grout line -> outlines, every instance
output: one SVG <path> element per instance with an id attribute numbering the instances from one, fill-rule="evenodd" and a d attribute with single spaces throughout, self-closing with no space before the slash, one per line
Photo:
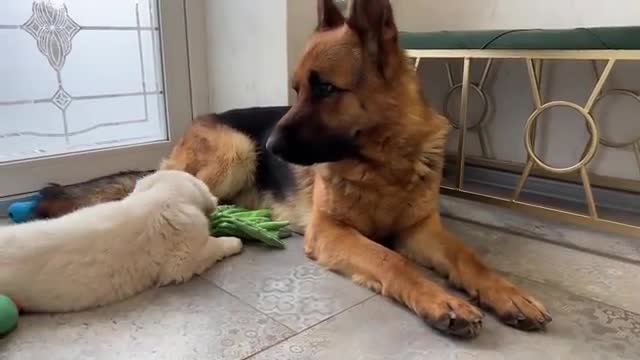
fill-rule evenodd
<path id="1" fill-rule="evenodd" d="M 290 331 L 296 334 L 296 330 L 291 328 L 277 320 L 268 314 L 263 312 L 251 304 L 248 303 L 229 291 L 213 281 L 211 281 L 204 277 L 200 275 L 197 276 L 209 284 L 221 290 L 225 293 L 247 306 L 259 313 L 265 316 L 276 323 L 284 327 Z"/>
<path id="2" fill-rule="evenodd" d="M 558 241 L 556 241 L 532 234 L 525 231 L 519 231 L 516 229 L 510 228 L 484 223 L 450 213 L 446 214 L 443 213 L 442 216 L 451 220 L 460 221 L 494 230 L 500 231 L 504 233 L 526 238 L 548 244 L 601 257 L 611 260 L 617 261 L 636 266 L 640 266 L 640 261 L 612 254 L 604 253 L 606 252 L 591 249 L 570 243 Z"/>
<path id="3" fill-rule="evenodd" d="M 292 335 L 287 337 L 268 346 L 248 356 L 241 359 L 242 360 L 247 360 L 252 358 L 264 352 L 273 348 L 278 345 L 287 341 L 321 325 L 362 304 L 375 297 L 379 295 L 373 292 L 373 294 L 358 302 L 322 320 L 315 324 L 309 326 Z M 356 284 L 353 285 L 357 286 Z"/>

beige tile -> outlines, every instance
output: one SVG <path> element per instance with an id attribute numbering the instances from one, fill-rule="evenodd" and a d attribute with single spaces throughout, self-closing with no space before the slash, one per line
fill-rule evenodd
<path id="1" fill-rule="evenodd" d="M 148 291 L 133 299 L 92 311 L 59 315 L 35 315 L 23 316 L 20 320 L 18 329 L 5 339 L 0 340 L 0 360 L 61 360 L 162 359 L 172 360 L 181 359 L 241 359 L 281 340 L 291 334 L 288 329 L 238 301 L 221 290 L 201 279 L 196 279 L 186 284 Z"/>
<path id="2" fill-rule="evenodd" d="M 375 294 L 354 284 L 348 279 L 326 270 L 305 257 L 302 246 L 302 238 L 296 236 L 287 240 L 287 250 L 276 250 L 248 245 L 244 247 L 243 255 L 227 259 L 204 275 L 204 277 L 271 317 L 297 331 L 307 328 Z"/>
<path id="3" fill-rule="evenodd" d="M 464 341 L 452 339 L 435 332 L 411 312 L 387 299 L 379 297 L 369 300 L 322 324 L 273 347 L 251 358 L 257 360 L 305 359 L 402 360 L 445 359 L 504 360 L 631 359 L 640 359 L 640 316 L 582 298 L 538 284 L 525 281 L 523 285 L 535 290 L 548 305 L 555 318 L 545 333 L 527 333 L 504 326 L 490 316 L 486 317 L 484 328 L 479 337 L 471 341 Z"/>
<path id="4" fill-rule="evenodd" d="M 489 264 L 500 270 L 552 285 L 582 296 L 635 312 L 640 314 L 640 266 L 536 240 L 522 236 L 514 235 L 489 228 L 456 220 L 445 219 L 445 225 L 479 253 Z M 607 238 L 601 240 L 606 243 Z"/>
<path id="5" fill-rule="evenodd" d="M 455 218 L 501 229 L 514 233 L 534 238 L 541 239 L 554 243 L 572 247 L 640 263 L 640 230 L 637 237 L 625 236 L 593 230 L 587 227 L 568 224 L 548 218 L 534 217 L 519 211 L 473 201 L 446 196 L 442 196 L 441 201 L 441 210 L 443 214 Z"/>

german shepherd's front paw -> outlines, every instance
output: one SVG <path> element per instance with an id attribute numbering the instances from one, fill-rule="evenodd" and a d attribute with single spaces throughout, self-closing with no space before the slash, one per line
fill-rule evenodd
<path id="1" fill-rule="evenodd" d="M 505 280 L 501 279 L 490 286 L 479 290 L 477 295 L 477 299 L 480 305 L 495 312 L 502 321 L 509 325 L 522 330 L 529 331 L 543 330 L 552 319 L 544 305 L 526 292 L 525 290 L 517 288 Z"/>
<path id="2" fill-rule="evenodd" d="M 421 314 L 425 319 L 429 323 L 435 328 L 451 335 L 462 338 L 473 338 L 477 336 L 482 326 L 482 322 L 483 314 L 479 309 L 464 300 L 451 295 L 449 295 L 434 302 L 433 299 L 426 298 L 424 301 L 430 303 L 424 308 L 428 310 Z"/>

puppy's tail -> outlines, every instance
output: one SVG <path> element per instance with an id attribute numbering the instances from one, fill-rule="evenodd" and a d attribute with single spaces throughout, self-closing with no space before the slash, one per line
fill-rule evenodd
<path id="1" fill-rule="evenodd" d="M 76 210 L 82 208 L 106 202 L 120 200 L 132 192 L 138 179 L 143 177 L 152 173 L 154 171 L 128 171 L 97 178 L 78 184 L 63 186 L 56 184 L 51 184 L 43 188 L 39 193 L 39 198 L 34 208 L 34 216 L 39 219 L 60 217 Z"/>

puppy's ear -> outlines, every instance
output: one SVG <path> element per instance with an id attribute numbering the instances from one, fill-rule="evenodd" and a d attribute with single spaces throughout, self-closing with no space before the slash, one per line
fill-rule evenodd
<path id="1" fill-rule="evenodd" d="M 380 71 L 384 74 L 384 70 L 387 65 L 388 52 L 398 48 L 398 31 L 395 23 L 391 4 L 389 0 L 353 0 L 349 19 L 347 21 L 348 26 L 357 34 L 369 55 L 376 63 Z"/>
<path id="2" fill-rule="evenodd" d="M 316 30 L 317 31 L 324 31 L 332 29 L 340 26 L 345 23 L 345 19 L 333 0 L 318 0 L 317 4 L 318 24 Z"/>

